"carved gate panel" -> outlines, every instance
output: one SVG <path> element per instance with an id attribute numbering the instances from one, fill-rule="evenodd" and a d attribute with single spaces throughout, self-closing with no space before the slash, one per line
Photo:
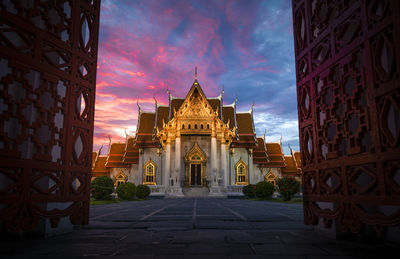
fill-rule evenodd
<path id="1" fill-rule="evenodd" d="M 93 136 L 94 108 L 100 1 L 56 1 L 0 1 L 0 168 L 0 219 L 8 231 L 30 230 L 34 228 L 40 219 L 49 219 L 53 227 L 57 226 L 61 217 L 69 216 L 73 224 L 88 224 L 91 170 L 91 156 Z"/>
<path id="2" fill-rule="evenodd" d="M 302 157 L 305 224 L 317 224 L 321 218 L 326 227 L 330 227 L 334 219 L 340 230 L 359 233 L 365 225 L 372 225 L 380 236 L 388 226 L 400 226 L 400 50 L 400 5 L 398 1 L 373 0 L 363 1 L 320 1 L 316 0 L 310 1 L 293 0 L 293 8 L 300 139 Z"/>

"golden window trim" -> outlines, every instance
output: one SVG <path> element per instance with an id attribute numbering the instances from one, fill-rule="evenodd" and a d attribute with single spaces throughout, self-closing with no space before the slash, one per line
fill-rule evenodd
<path id="1" fill-rule="evenodd" d="M 143 167 L 143 173 L 144 171 L 142 184 L 145 185 L 156 185 L 156 175 L 157 165 L 151 160 L 153 159 L 149 159 L 145 164 Z M 152 167 L 152 172 L 149 172 L 149 168 Z M 152 177 L 153 181 L 149 181 Z M 149 176 L 149 180 L 148 178 Z"/>
<path id="2" fill-rule="evenodd" d="M 119 173 L 115 176 L 114 181 L 114 186 L 116 187 L 123 183 L 126 183 L 128 178 L 126 174 L 124 173 L 122 169 L 120 169 Z"/>
<path id="3" fill-rule="evenodd" d="M 274 184 L 275 188 L 277 184 L 277 181 L 278 177 L 273 173 L 271 169 L 270 168 L 268 172 L 265 176 L 264 179 L 266 182 L 270 182 Z"/>
<path id="4" fill-rule="evenodd" d="M 235 168 L 236 178 L 235 176 L 236 181 L 236 185 L 248 185 L 248 167 L 246 163 L 241 159 L 236 163 Z M 242 172 L 240 173 L 239 174 L 240 166 L 242 166 Z M 243 181 L 238 178 L 241 178 L 244 177 L 244 181 Z"/>

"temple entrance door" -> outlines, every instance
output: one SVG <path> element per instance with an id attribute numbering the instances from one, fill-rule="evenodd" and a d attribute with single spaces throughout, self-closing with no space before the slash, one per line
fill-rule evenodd
<path id="1" fill-rule="evenodd" d="M 198 187 L 206 185 L 206 168 L 207 158 L 205 153 L 201 150 L 196 141 L 194 145 L 191 149 L 185 156 L 186 171 L 185 184 L 186 187 L 193 186 L 198 186 Z"/>
<path id="2" fill-rule="evenodd" d="M 190 185 L 193 186 L 202 186 L 202 181 L 201 164 L 199 163 L 194 163 L 190 165 Z"/>

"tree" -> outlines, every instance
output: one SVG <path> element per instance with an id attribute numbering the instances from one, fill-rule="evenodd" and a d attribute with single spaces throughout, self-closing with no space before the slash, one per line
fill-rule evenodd
<path id="1" fill-rule="evenodd" d="M 256 194 L 257 198 L 265 199 L 271 197 L 275 190 L 275 187 L 273 183 L 269 182 L 262 181 L 258 183 L 257 183 L 255 187 L 256 187 Z"/>
<path id="2" fill-rule="evenodd" d="M 116 192 L 118 194 L 118 198 L 125 200 L 133 199 L 135 195 L 136 191 L 136 185 L 130 182 L 126 182 L 121 184 L 117 187 Z"/>
<path id="3" fill-rule="evenodd" d="M 113 193 L 114 189 L 114 185 L 113 181 L 110 177 L 106 176 L 99 176 L 101 177 L 96 177 L 92 182 L 91 186 L 92 196 L 97 200 L 106 200 L 110 199 L 110 195 Z"/>
<path id="4" fill-rule="evenodd" d="M 137 198 L 142 199 L 143 199 L 147 198 L 150 194 L 151 191 L 150 188 L 146 185 L 141 184 L 137 186 L 136 194 Z"/>
<path id="5" fill-rule="evenodd" d="M 244 195 L 248 197 L 249 198 L 255 198 L 256 196 L 256 191 L 255 193 L 256 188 L 255 185 L 251 184 L 248 185 L 243 187 L 242 191 Z"/>
<path id="6" fill-rule="evenodd" d="M 285 178 L 278 179 L 277 183 L 278 187 L 278 191 L 284 198 L 284 200 L 289 200 L 293 198 L 294 194 L 298 193 L 300 189 L 300 183 L 293 178 L 283 177 Z"/>

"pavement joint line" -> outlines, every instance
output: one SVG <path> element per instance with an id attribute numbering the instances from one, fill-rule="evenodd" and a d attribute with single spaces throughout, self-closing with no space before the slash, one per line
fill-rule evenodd
<path id="1" fill-rule="evenodd" d="M 213 202 L 218 206 L 221 207 L 229 211 L 233 214 L 239 218 L 244 221 L 247 221 L 247 218 L 235 211 L 229 208 L 222 205 L 217 202 Z"/>
<path id="2" fill-rule="evenodd" d="M 178 204 L 179 202 L 172 204 L 159 209 L 147 215 L 146 215 L 139 219 L 139 221 L 143 221 L 156 214 L 166 209 L 167 208 L 172 207 Z"/>
<path id="3" fill-rule="evenodd" d="M 90 217 L 89 220 L 92 220 L 100 218 L 107 216 L 114 215 L 112 214 L 119 213 L 128 211 L 131 209 L 126 209 L 124 210 L 111 212 L 111 213 L 102 214 L 94 217 Z"/>
<path id="4" fill-rule="evenodd" d="M 194 199 L 193 209 L 192 222 L 192 226 L 194 230 L 196 227 L 196 217 L 197 203 L 197 199 Z"/>
<path id="5" fill-rule="evenodd" d="M 280 215 L 286 217 L 291 220 L 293 221 L 297 221 L 297 220 L 290 216 L 286 214 L 282 213 L 277 213 L 277 215 Z"/>

